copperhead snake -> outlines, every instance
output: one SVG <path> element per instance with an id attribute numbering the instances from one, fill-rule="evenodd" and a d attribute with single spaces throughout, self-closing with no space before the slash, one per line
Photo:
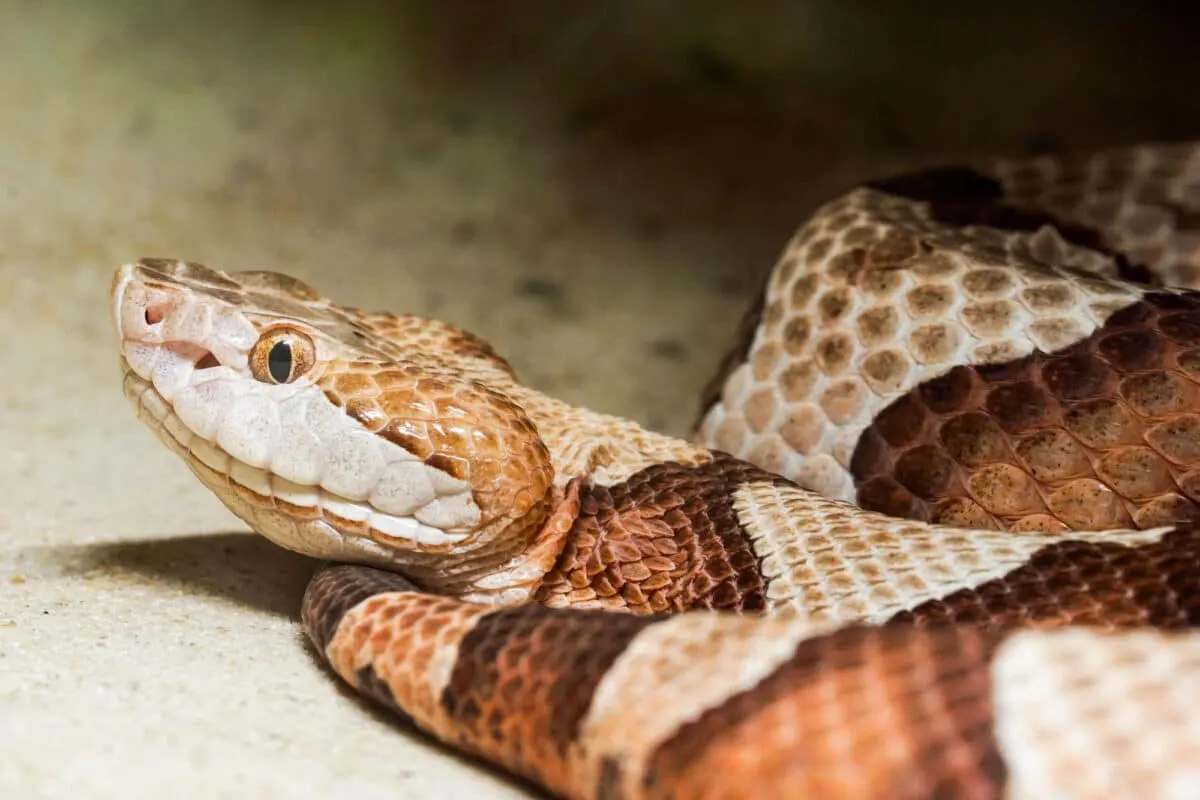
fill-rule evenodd
<path id="1" fill-rule="evenodd" d="M 682 441 L 548 396 L 521 384 L 506 361 L 479 337 L 445 322 L 341 306 L 298 280 L 276 272 L 225 272 L 174 259 L 144 259 L 117 270 L 110 290 L 127 395 L 141 419 L 235 515 L 278 545 L 323 560 L 302 600 L 306 634 L 344 682 L 442 742 L 565 798 L 1200 798 L 1200 634 L 1200 476 L 1200 294 L 1186 288 L 1200 283 L 1200 146 L 1146 145 L 1071 156 L 1003 160 L 910 174 L 858 186 L 818 208 L 787 245 L 704 398 L 694 441 Z"/>

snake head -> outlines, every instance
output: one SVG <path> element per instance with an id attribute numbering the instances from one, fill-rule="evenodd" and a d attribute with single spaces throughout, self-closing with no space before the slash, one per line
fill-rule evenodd
<path id="1" fill-rule="evenodd" d="M 533 424 L 499 387 L 512 378 L 508 365 L 470 334 L 441 322 L 340 307 L 297 279 L 271 272 L 221 273 L 198 264 L 147 258 L 117 270 L 111 286 L 112 311 L 120 342 L 125 392 L 145 422 L 232 511 L 265 536 L 290 549 L 312 556 L 398 568 L 419 580 L 452 573 L 469 575 L 477 565 L 497 563 L 526 548 L 553 504 L 551 459 Z"/>

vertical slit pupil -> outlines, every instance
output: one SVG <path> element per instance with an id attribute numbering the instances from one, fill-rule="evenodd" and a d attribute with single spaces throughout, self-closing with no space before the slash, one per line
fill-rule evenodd
<path id="1" fill-rule="evenodd" d="M 268 354 L 268 371 L 273 380 L 279 383 L 286 383 L 291 377 L 293 362 L 292 348 L 289 342 L 281 340 L 273 345 Z"/>

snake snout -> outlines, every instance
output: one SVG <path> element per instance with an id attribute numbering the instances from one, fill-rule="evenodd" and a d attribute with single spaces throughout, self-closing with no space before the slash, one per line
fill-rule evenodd
<path id="1" fill-rule="evenodd" d="M 232 323 L 234 335 L 230 336 L 231 323 L 215 324 L 216 313 L 211 305 L 186 288 L 126 266 L 116 272 L 111 289 L 112 310 L 126 369 L 153 387 L 165 401 L 170 402 L 198 378 L 198 372 L 239 363 L 240 343 L 252 334 L 249 322 Z"/>
<path id="2" fill-rule="evenodd" d="M 181 293 L 171 287 L 138 279 L 123 269 L 115 278 L 112 287 L 112 299 L 115 323 L 118 333 L 123 340 L 147 343 L 161 343 L 165 340 L 164 330 L 172 314 L 178 310 L 184 299 Z"/>

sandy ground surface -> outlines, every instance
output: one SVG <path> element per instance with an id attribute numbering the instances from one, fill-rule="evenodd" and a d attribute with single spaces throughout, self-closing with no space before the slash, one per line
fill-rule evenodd
<path id="1" fill-rule="evenodd" d="M 739 17 L 736 3 L 695 2 L 684 19 L 664 3 L 560 4 L 538 2 L 471 4 L 317 2 L 52 2 L 0 2 L 0 402 L 0 481 L 8 498 L 0 513 L 0 797 L 521 797 L 526 790 L 444 752 L 361 705 L 320 667 L 297 628 L 296 609 L 312 564 L 254 537 L 136 422 L 121 394 L 104 293 L 114 266 L 140 255 L 179 256 L 230 269 L 282 267 L 351 303 L 442 316 L 487 336 L 538 388 L 675 433 L 686 432 L 702 385 L 752 291 L 791 231 L 813 204 L 860 176 L 933 153 L 1093 144 L 1193 135 L 1200 106 L 1179 23 L 1158 26 L 1101 3 L 1083 20 L 1047 1 L 974 17 L 953 5 L 920 18 L 846 11 L 851 4 L 759 2 Z"/>

